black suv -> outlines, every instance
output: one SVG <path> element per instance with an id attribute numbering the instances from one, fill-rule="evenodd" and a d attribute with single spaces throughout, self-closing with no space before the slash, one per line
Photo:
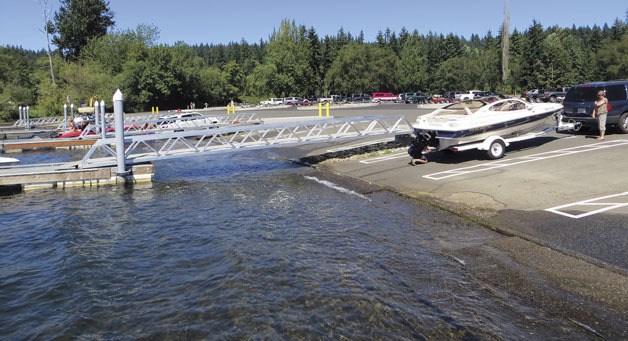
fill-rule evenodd
<path id="1" fill-rule="evenodd" d="M 616 81 L 594 82 L 573 86 L 567 93 L 564 99 L 563 104 L 564 108 L 563 117 L 564 122 L 571 120 L 582 123 L 583 125 L 597 127 L 597 118 L 592 118 L 592 113 L 598 90 L 605 90 L 608 101 L 608 105 L 607 126 L 616 126 L 621 133 L 628 133 L 628 80 L 618 80 Z"/>

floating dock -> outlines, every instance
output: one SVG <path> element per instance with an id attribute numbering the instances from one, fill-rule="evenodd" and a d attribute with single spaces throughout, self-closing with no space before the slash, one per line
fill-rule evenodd
<path id="1" fill-rule="evenodd" d="M 17 140 L 10 140 L 0 141 L 0 153 L 19 153 L 24 151 L 37 150 L 49 150 L 59 148 L 71 149 L 74 148 L 90 148 L 96 141 L 96 139 L 80 139 L 72 138 L 62 139 L 56 138 L 54 139 L 39 139 Z"/>
<path id="2" fill-rule="evenodd" d="M 134 165 L 129 167 L 129 173 L 122 176 L 117 175 L 115 166 L 85 169 L 73 168 L 72 165 L 77 163 L 66 163 L 64 164 L 52 164 L 25 166 L 0 167 L 0 193 L 4 189 L 12 189 L 19 187 L 24 190 L 47 188 L 88 187 L 94 187 L 106 185 L 113 185 L 131 183 L 152 182 L 154 175 L 154 167 L 152 163 Z"/>

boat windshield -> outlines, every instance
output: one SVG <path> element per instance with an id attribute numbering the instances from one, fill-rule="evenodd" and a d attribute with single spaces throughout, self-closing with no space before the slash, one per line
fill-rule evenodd
<path id="1" fill-rule="evenodd" d="M 522 110 L 526 108 L 526 104 L 524 102 L 517 100 L 503 100 L 505 101 L 500 101 L 493 104 L 489 107 L 489 110 L 494 111 L 511 111 Z"/>
<path id="2" fill-rule="evenodd" d="M 467 101 L 463 101 L 451 104 L 451 105 L 445 107 L 446 109 L 455 110 L 465 110 L 465 108 L 472 109 L 470 110 L 475 110 L 480 108 L 486 105 L 486 103 L 482 101 L 478 100 L 469 100 Z"/>
<path id="3" fill-rule="evenodd" d="M 468 115 L 472 114 L 478 110 L 486 105 L 486 102 L 479 100 L 468 100 L 454 103 L 444 107 L 440 111 L 440 115 L 453 115 L 457 114 L 462 115 Z"/>

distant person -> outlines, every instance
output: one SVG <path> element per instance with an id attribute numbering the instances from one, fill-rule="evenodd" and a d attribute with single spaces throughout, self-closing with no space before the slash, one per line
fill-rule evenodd
<path id="1" fill-rule="evenodd" d="M 592 113 L 592 117 L 595 118 L 597 115 L 599 127 L 599 136 L 595 139 L 599 141 L 604 140 L 606 124 L 606 121 L 608 110 L 607 106 L 608 102 L 607 97 L 606 99 L 604 90 L 599 90 L 597 94 L 597 99 L 594 103 L 594 108 Z"/>

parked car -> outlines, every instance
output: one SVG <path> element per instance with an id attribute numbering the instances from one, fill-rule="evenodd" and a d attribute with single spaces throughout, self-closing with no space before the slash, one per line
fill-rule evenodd
<path id="1" fill-rule="evenodd" d="M 283 104 L 286 105 L 297 105 L 302 102 L 303 102 L 303 98 L 299 97 L 285 97 L 283 100 Z"/>
<path id="2" fill-rule="evenodd" d="M 443 97 L 449 99 L 450 101 L 459 100 L 460 94 L 462 94 L 462 92 L 460 91 L 446 91 L 443 95 Z"/>
<path id="3" fill-rule="evenodd" d="M 528 100 L 530 102 L 536 102 L 536 100 L 538 97 L 538 89 L 531 89 L 522 94 L 522 98 L 524 98 Z"/>
<path id="4" fill-rule="evenodd" d="M 432 94 L 432 103 L 450 103 L 451 100 L 448 98 L 438 94 L 434 94 L 433 96 Z"/>
<path id="5" fill-rule="evenodd" d="M 594 82 L 576 85 L 570 88 L 563 101 L 564 108 L 562 118 L 563 122 L 572 121 L 581 122 L 584 126 L 593 127 L 597 127 L 597 118 L 592 117 L 592 113 L 598 90 L 605 90 L 608 101 L 608 112 L 606 122 L 607 126 L 614 126 L 622 133 L 628 133 L 628 80 L 615 80 L 617 81 Z"/>
<path id="6" fill-rule="evenodd" d="M 403 96 L 403 102 L 406 103 L 427 103 L 431 102 L 432 97 L 422 92 L 413 92 L 411 93 L 404 93 Z"/>
<path id="7" fill-rule="evenodd" d="M 551 89 L 541 89 L 537 94 L 536 98 L 541 101 L 546 102 L 551 102 L 553 103 L 562 101 L 568 92 L 569 88 L 553 88 Z"/>
<path id="8" fill-rule="evenodd" d="M 358 95 L 352 95 L 351 97 L 347 98 L 347 101 L 353 103 L 361 103 L 370 102 L 372 98 L 370 95 L 366 94 L 360 94 Z"/>
<path id="9" fill-rule="evenodd" d="M 460 100 L 462 101 L 474 99 L 478 96 L 476 94 L 482 92 L 479 90 L 469 90 L 468 92 L 464 93 L 457 94 L 456 93 L 455 98 Z"/>
<path id="10" fill-rule="evenodd" d="M 396 100 L 397 100 L 397 96 L 392 93 L 388 92 L 373 92 L 372 95 L 372 102 L 378 102 L 376 103 L 385 102 L 392 102 Z"/>
<path id="11" fill-rule="evenodd" d="M 501 94 L 497 94 L 489 92 L 487 95 L 486 95 L 477 99 L 485 101 L 489 103 L 490 103 L 494 102 L 498 100 L 504 99 L 508 98 L 506 96 Z"/>
<path id="12" fill-rule="evenodd" d="M 283 98 L 271 98 L 270 100 L 262 101 L 261 100 L 260 105 L 265 106 L 272 106 L 279 105 L 283 104 Z"/>

